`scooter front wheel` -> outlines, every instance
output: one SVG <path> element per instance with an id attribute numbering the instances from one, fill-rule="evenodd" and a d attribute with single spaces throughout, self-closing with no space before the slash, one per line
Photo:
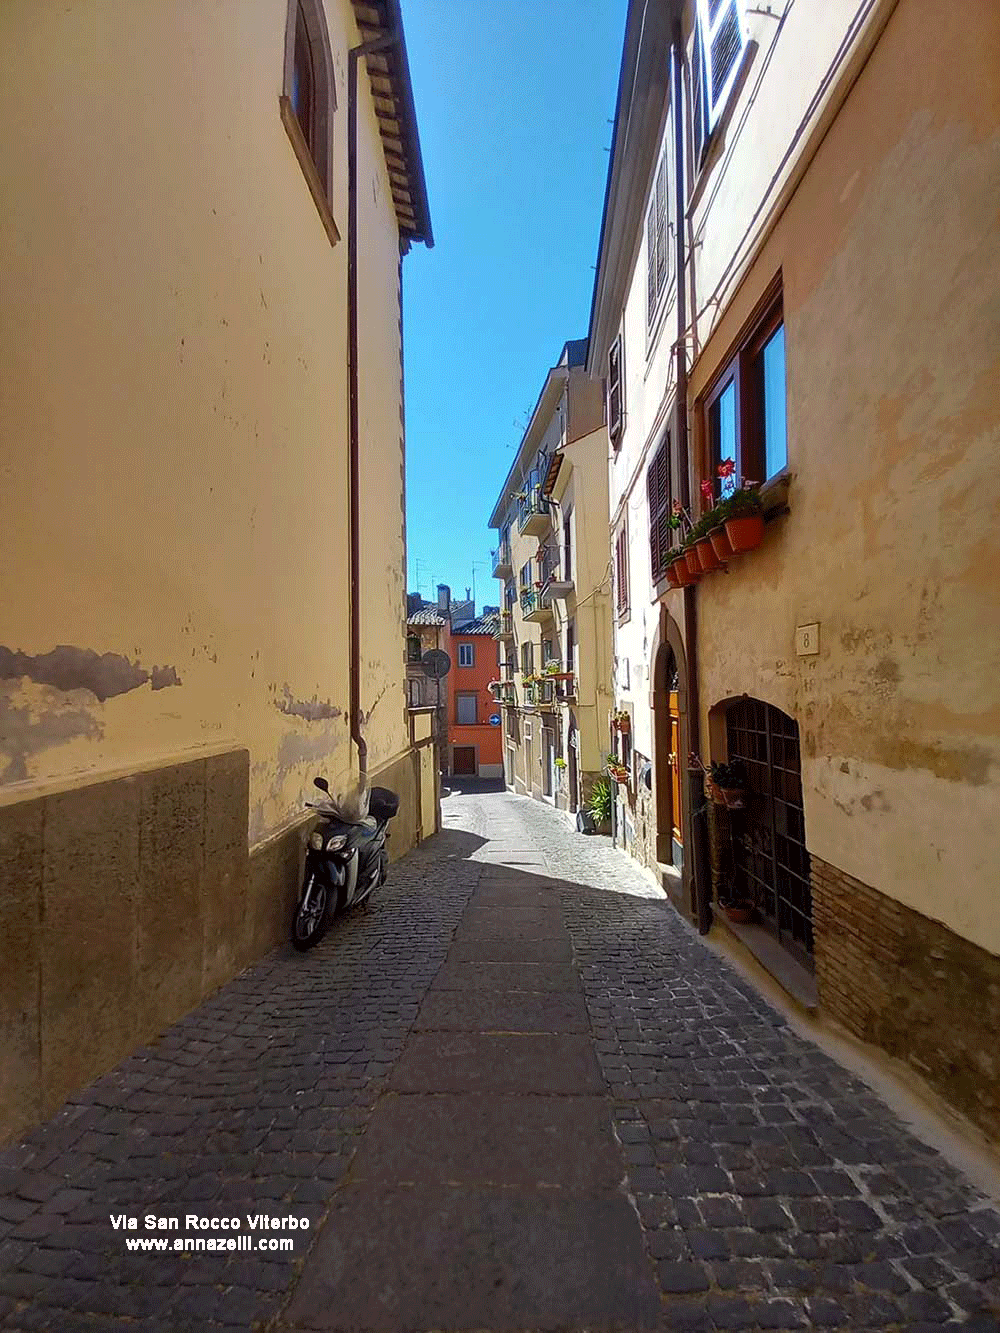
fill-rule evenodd
<path id="1" fill-rule="evenodd" d="M 294 947 L 301 952 L 314 946 L 322 936 L 325 923 L 327 903 L 327 890 L 325 885 L 310 883 L 298 904 L 293 922 L 291 937 Z"/>

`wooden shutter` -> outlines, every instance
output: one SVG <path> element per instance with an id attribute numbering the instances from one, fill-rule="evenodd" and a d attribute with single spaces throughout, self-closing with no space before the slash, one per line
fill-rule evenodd
<path id="1" fill-rule="evenodd" d="M 627 521 L 619 531 L 616 542 L 616 604 L 619 615 L 626 613 L 629 609 L 628 552 Z"/>
<path id="2" fill-rule="evenodd" d="M 609 352 L 608 365 L 607 398 L 608 425 L 609 435 L 616 449 L 623 430 L 623 394 L 621 352 L 621 334 L 615 340 Z"/>
<path id="3" fill-rule="evenodd" d="M 741 0 L 698 0 L 696 28 L 696 61 L 697 71 L 693 71 L 692 88 L 696 72 L 700 81 L 700 99 L 695 99 L 694 115 L 696 138 L 696 153 L 701 151 L 697 141 L 699 116 L 698 101 L 702 103 L 701 117 L 704 141 L 715 126 L 730 96 L 746 41 Z"/>
<path id="4" fill-rule="evenodd" d="M 655 191 L 656 225 L 656 238 L 657 254 L 656 258 L 657 300 L 662 293 L 666 284 L 668 269 L 667 234 L 666 219 L 667 183 L 666 174 L 667 162 L 665 151 L 657 171 Z"/>
<path id="5" fill-rule="evenodd" d="M 650 202 L 647 218 L 647 323 L 652 324 L 657 302 L 656 273 L 656 220 L 655 197 Z"/>
<path id="6" fill-rule="evenodd" d="M 650 555 L 652 576 L 655 582 L 664 574 L 671 547 L 672 530 L 669 523 L 671 506 L 670 481 L 670 439 L 668 435 L 647 469 L 647 497 L 650 527 Z"/>
<path id="7" fill-rule="evenodd" d="M 691 116 L 693 133 L 694 169 L 697 170 L 701 163 L 707 137 L 704 62 L 700 17 L 700 13 L 695 26 L 691 71 Z"/>

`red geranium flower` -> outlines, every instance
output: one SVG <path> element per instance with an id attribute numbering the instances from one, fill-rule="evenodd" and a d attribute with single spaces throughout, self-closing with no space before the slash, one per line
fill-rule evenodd
<path id="1" fill-rule="evenodd" d="M 710 502 L 712 498 L 713 492 L 712 482 L 708 479 L 704 479 L 700 484 L 701 494 L 703 498 L 706 502 Z"/>
<path id="2" fill-rule="evenodd" d="M 672 506 L 672 510 L 675 515 L 681 515 L 683 512 L 682 506 L 679 500 L 675 499 Z"/>
<path id="3" fill-rule="evenodd" d="M 725 479 L 734 475 L 736 470 L 735 461 L 728 459 L 721 462 L 717 470 L 717 475 L 721 478 Z"/>

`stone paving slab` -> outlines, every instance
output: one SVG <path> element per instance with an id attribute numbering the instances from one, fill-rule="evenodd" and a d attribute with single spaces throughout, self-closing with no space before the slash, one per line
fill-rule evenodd
<path id="1" fill-rule="evenodd" d="M 516 964 L 481 962 L 472 963 L 448 962 L 439 972 L 433 983 L 432 991 L 463 990 L 483 990 L 507 992 L 515 991 L 545 993 L 575 992 L 580 990 L 580 978 L 575 966 L 560 964 Z"/>
<path id="2" fill-rule="evenodd" d="M 453 963 L 485 962 L 542 964 L 547 963 L 572 963 L 572 948 L 568 936 L 561 939 L 550 937 L 531 939 L 468 935 L 458 932 L 449 954 L 449 960 Z"/>
<path id="3" fill-rule="evenodd" d="M 492 908 L 472 907 L 466 912 L 458 932 L 458 939 L 477 937 L 499 937 L 505 939 L 515 939 L 568 938 L 562 917 L 558 899 L 553 899 L 551 906 L 543 908 L 510 907 Z"/>
<path id="4" fill-rule="evenodd" d="M 372 1330 L 435 1329 L 656 1329 L 660 1321 L 660 1303 L 634 1213 L 624 1196 L 565 1196 L 553 1191 L 484 1191 L 437 1186 L 420 1188 L 349 1186 L 340 1193 L 284 1319 L 295 1328 Z"/>
<path id="5" fill-rule="evenodd" d="M 416 1029 L 435 1030 L 517 1032 L 590 1033 L 590 1022 L 582 994 L 569 992 L 544 994 L 487 990 L 470 990 L 431 991 L 424 1000 L 414 1024 Z"/>
<path id="6" fill-rule="evenodd" d="M 573 1034 L 502 1034 L 461 1032 L 419 1032 L 412 1034 L 391 1075 L 390 1086 L 397 1091 L 524 1092 L 563 1094 L 581 1093 L 606 1094 L 606 1089 L 589 1036 Z"/>
<path id="7" fill-rule="evenodd" d="M 620 1153 L 611 1132 L 610 1109 L 604 1097 L 453 1094 L 422 1096 L 388 1094 L 379 1101 L 351 1169 L 352 1183 L 364 1180 L 534 1186 L 589 1192 L 615 1190 L 624 1175 Z"/>

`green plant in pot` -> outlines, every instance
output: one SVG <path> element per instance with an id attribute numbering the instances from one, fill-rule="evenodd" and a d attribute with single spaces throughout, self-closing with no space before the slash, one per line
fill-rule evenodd
<path id="1" fill-rule="evenodd" d="M 745 484 L 743 488 L 737 490 L 722 503 L 723 520 L 727 541 L 735 554 L 755 549 L 762 540 L 764 523 L 762 502 L 756 488 Z"/>
<path id="2" fill-rule="evenodd" d="M 615 797 L 614 784 L 607 777 L 598 777 L 592 786 L 589 802 L 589 809 L 598 827 L 607 826 L 611 823 L 613 805 Z"/>
<path id="3" fill-rule="evenodd" d="M 715 762 L 710 763 L 707 778 L 707 783 L 710 797 L 717 804 L 723 805 L 730 809 L 741 809 L 744 805 L 744 796 L 747 785 L 747 774 L 744 764 L 738 759 L 727 763 Z"/>

